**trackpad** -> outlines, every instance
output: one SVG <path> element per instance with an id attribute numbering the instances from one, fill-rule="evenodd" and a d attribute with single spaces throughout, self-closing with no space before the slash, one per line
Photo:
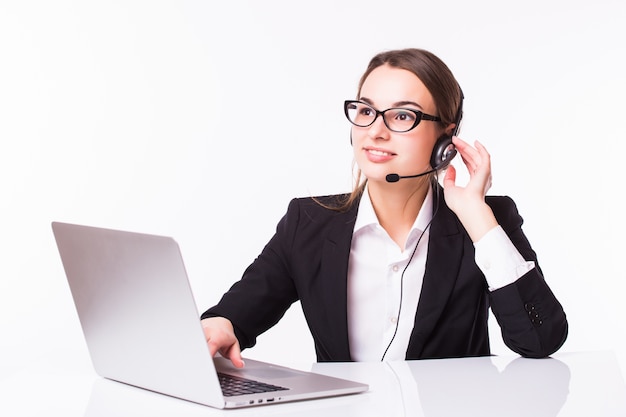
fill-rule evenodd
<path id="1" fill-rule="evenodd" d="M 255 377 L 265 379 L 274 379 L 289 378 L 297 376 L 304 374 L 296 370 L 290 370 L 281 368 L 269 367 L 264 368 L 260 368 L 244 369 L 244 374 L 248 377 Z"/>

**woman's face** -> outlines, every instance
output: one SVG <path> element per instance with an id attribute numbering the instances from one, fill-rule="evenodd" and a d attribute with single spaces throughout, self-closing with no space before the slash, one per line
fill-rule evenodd
<path id="1" fill-rule="evenodd" d="M 352 126 L 352 142 L 356 162 L 365 177 L 370 181 L 385 181 L 386 174 L 395 173 L 402 175 L 414 175 L 430 170 L 430 158 L 436 139 L 441 133 L 441 128 L 437 122 L 423 120 L 413 129 L 407 132 L 400 133 L 389 130 L 380 115 L 371 126 L 365 127 Z M 438 115 L 432 96 L 420 79 L 410 71 L 383 65 L 373 70 L 363 83 L 359 99 L 380 111 L 399 107 L 417 110 L 432 115 Z"/>

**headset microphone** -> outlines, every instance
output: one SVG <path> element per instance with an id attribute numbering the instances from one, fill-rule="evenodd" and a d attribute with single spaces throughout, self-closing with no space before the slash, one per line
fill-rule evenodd
<path id="1" fill-rule="evenodd" d="M 394 173 L 386 175 L 386 181 L 390 183 L 398 182 L 401 179 L 420 177 L 446 168 L 457 153 L 456 149 L 452 142 L 452 136 L 443 135 L 445 136 L 440 137 L 435 145 L 431 158 L 431 165 L 432 169 L 419 174 L 404 176 Z"/>
<path id="2" fill-rule="evenodd" d="M 389 174 L 386 177 L 386 181 L 390 183 L 398 182 L 401 179 L 411 178 L 415 178 L 423 176 L 433 172 L 437 170 L 436 169 L 432 169 L 430 170 L 419 174 L 407 176 L 399 176 L 401 175 L 395 173 Z"/>

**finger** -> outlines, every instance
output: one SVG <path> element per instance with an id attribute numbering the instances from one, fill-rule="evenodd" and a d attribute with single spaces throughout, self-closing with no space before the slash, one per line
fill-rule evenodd
<path id="1" fill-rule="evenodd" d="M 457 137 L 453 137 L 453 143 L 459 152 L 469 158 L 474 159 L 478 158 L 480 155 L 477 149 L 476 149 L 466 142 L 461 139 Z"/>
<path id="2" fill-rule="evenodd" d="M 454 166 L 453 165 L 449 165 L 446 170 L 443 183 L 444 187 L 444 189 L 449 187 L 453 187 L 455 186 L 456 178 L 456 170 Z"/>
<path id="3" fill-rule="evenodd" d="M 475 147 L 477 151 L 481 158 L 488 160 L 490 160 L 490 155 L 489 153 L 483 144 L 477 140 L 476 142 L 475 140 Z"/>
<path id="4" fill-rule="evenodd" d="M 457 136 L 453 136 L 452 139 L 453 144 L 458 148 L 462 148 L 468 146 L 469 146 L 469 144 Z"/>
<path id="5" fill-rule="evenodd" d="M 463 155 L 461 158 L 470 175 L 470 177 L 474 174 L 476 173 L 477 167 L 475 162 L 470 158 L 465 158 Z"/>
<path id="6" fill-rule="evenodd" d="M 245 365 L 241 355 L 241 351 L 238 343 L 235 343 L 227 349 L 221 352 L 222 356 L 223 356 L 231 361 L 235 367 L 239 368 L 243 368 Z"/>
<path id="7" fill-rule="evenodd" d="M 477 167 L 481 173 L 489 177 L 491 176 L 491 160 L 490 155 L 486 148 L 478 141 L 476 141 L 475 144 L 477 150 L 480 156 L 480 160 L 481 162 L 479 167 Z"/>
<path id="8" fill-rule="evenodd" d="M 474 146 L 475 144 L 475 148 L 480 152 L 485 152 L 483 153 L 488 154 L 488 152 L 484 145 L 480 142 L 481 141 L 476 140 Z"/>
<path id="9" fill-rule="evenodd" d="M 237 341 L 227 344 L 229 341 L 218 338 L 212 338 L 208 337 L 207 342 L 211 356 L 215 356 L 218 351 L 224 357 L 230 360 L 236 367 L 241 368 L 245 365 L 241 355 L 241 350 Z"/>
<path id="10" fill-rule="evenodd" d="M 453 141 L 470 175 L 474 174 L 477 170 L 480 165 L 481 159 L 480 153 L 474 148 L 467 143 L 454 136 Z"/>

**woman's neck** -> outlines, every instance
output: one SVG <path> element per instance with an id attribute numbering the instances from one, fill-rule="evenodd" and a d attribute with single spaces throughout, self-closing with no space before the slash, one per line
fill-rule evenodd
<path id="1" fill-rule="evenodd" d="M 421 208 L 428 192 L 430 186 L 430 182 L 426 177 L 414 180 L 391 184 L 372 182 L 368 182 L 368 190 L 371 201 L 379 222 L 395 243 L 404 251 L 407 238 Z"/>

